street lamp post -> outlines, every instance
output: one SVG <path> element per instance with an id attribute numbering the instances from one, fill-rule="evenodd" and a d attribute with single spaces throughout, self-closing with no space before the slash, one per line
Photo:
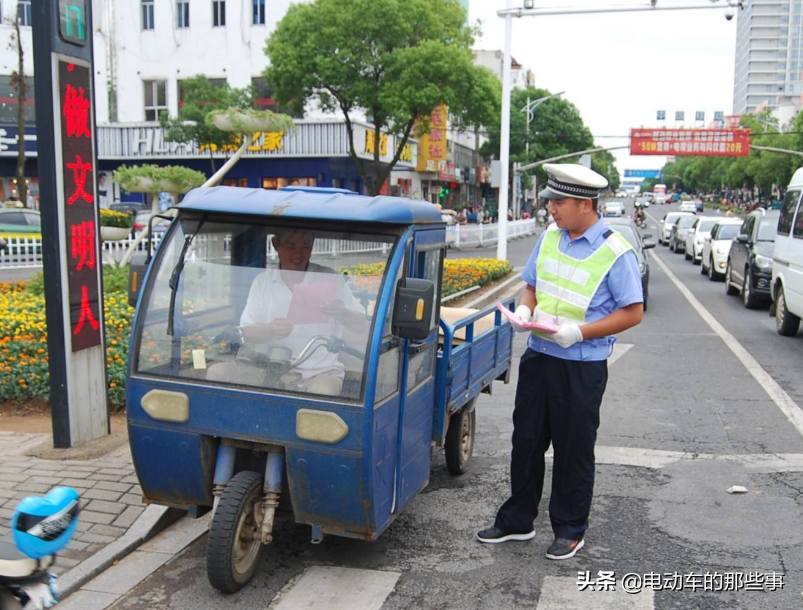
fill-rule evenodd
<path id="1" fill-rule="evenodd" d="M 511 88 L 510 77 L 512 23 L 512 18 L 609 13 L 619 13 L 714 9 L 725 10 L 725 15 L 728 20 L 733 18 L 734 9 L 743 7 L 743 0 L 711 0 L 703 3 L 662 6 L 657 6 L 657 0 L 651 0 L 649 4 L 641 6 L 614 6 L 591 8 L 534 8 L 534 0 L 523 0 L 525 6 L 516 8 L 508 7 L 496 13 L 505 20 L 505 38 L 502 86 L 501 123 L 500 146 L 501 178 L 499 202 L 499 236 L 497 248 L 497 259 L 507 260 L 507 223 L 509 176 L 510 98 Z"/>

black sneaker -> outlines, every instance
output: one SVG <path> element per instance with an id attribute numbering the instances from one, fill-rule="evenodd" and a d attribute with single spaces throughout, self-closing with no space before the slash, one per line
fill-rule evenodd
<path id="1" fill-rule="evenodd" d="M 566 539 L 556 538 L 547 550 L 546 557 L 552 560 L 561 560 L 573 557 L 584 545 L 584 541 L 583 539 L 575 541 Z"/>
<path id="2" fill-rule="evenodd" d="M 522 533 L 506 533 L 499 530 L 492 526 L 477 533 L 475 538 L 480 542 L 493 544 L 497 543 L 501 543 L 509 541 L 525 541 L 533 539 L 536 536 L 534 530 Z"/>

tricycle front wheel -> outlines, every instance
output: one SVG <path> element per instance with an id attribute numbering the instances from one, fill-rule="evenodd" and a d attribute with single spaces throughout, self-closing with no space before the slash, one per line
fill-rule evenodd
<path id="1" fill-rule="evenodd" d="M 470 404 L 451 416 L 445 442 L 445 453 L 447 468 L 452 475 L 460 475 L 467 472 L 470 459 L 473 453 L 476 419 L 476 412 Z"/>
<path id="2" fill-rule="evenodd" d="M 214 515 L 208 541 L 207 552 L 207 570 L 208 578 L 213 587 L 224 593 L 233 593 L 239 590 L 253 577 L 265 547 L 257 535 L 260 525 L 263 477 L 256 472 L 244 471 L 236 474 L 226 486 Z"/>

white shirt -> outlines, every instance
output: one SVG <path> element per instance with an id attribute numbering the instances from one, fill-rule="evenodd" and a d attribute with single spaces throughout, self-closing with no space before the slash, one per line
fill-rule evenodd
<path id="1" fill-rule="evenodd" d="M 240 326 L 244 327 L 269 324 L 277 319 L 288 317 L 290 305 L 293 299 L 293 292 L 282 279 L 282 272 L 279 268 L 266 270 L 256 277 L 251 286 L 245 308 L 240 318 Z M 297 357 L 305 345 L 316 335 L 342 337 L 343 325 L 333 319 L 325 322 L 294 325 L 290 334 L 284 339 L 271 341 L 267 344 L 252 346 L 258 352 L 274 346 L 284 346 L 291 350 L 293 358 Z M 321 374 L 331 374 L 342 379 L 344 375 L 344 366 L 339 360 L 338 354 L 331 353 L 324 347 L 319 347 L 305 362 L 294 369 L 301 374 L 304 381 Z M 341 299 L 348 310 L 365 315 L 365 311 L 355 299 L 342 277 L 330 268 L 309 262 L 307 272 L 283 272 L 302 274 L 303 278 L 300 283 L 306 284 L 330 278 L 337 278 L 336 298 Z"/>

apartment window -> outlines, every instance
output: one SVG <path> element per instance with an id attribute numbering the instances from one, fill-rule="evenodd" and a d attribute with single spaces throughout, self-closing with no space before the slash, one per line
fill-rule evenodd
<path id="1" fill-rule="evenodd" d="M 142 30 L 154 30 L 154 0 L 142 0 Z"/>
<path id="2" fill-rule="evenodd" d="M 184 86 L 184 80 L 179 80 L 177 83 L 178 105 L 179 109 L 183 107 L 186 101 L 186 89 Z M 209 82 L 211 86 L 216 88 L 225 86 L 226 82 L 227 82 L 225 78 L 208 78 Z"/>
<path id="3" fill-rule="evenodd" d="M 11 85 L 11 75 L 0 75 L 0 122 L 10 122 L 16 124 L 19 105 L 19 97 L 17 88 Z M 24 104 L 25 108 L 24 114 L 26 124 L 35 124 L 35 97 L 34 78 L 29 76 L 25 78 L 26 89 L 25 100 Z"/>
<path id="4" fill-rule="evenodd" d="M 31 0 L 19 0 L 18 5 L 18 18 L 20 26 L 32 26 Z"/>
<path id="5" fill-rule="evenodd" d="M 177 28 L 190 28 L 190 23 L 189 0 L 177 0 Z"/>
<path id="6" fill-rule="evenodd" d="M 265 25 L 265 0 L 253 0 L 253 25 Z"/>
<path id="7" fill-rule="evenodd" d="M 158 121 L 161 112 L 167 110 L 166 93 L 166 80 L 147 80 L 143 81 L 144 87 L 144 108 L 146 121 Z"/>
<path id="8" fill-rule="evenodd" d="M 226 26 L 225 0 L 213 0 L 213 26 L 218 27 Z"/>
<path id="9" fill-rule="evenodd" d="M 267 80 L 263 77 L 252 77 L 252 88 L 254 100 L 254 106 L 260 110 L 268 110 L 290 115 L 295 118 L 303 118 L 303 116 L 295 112 L 289 107 L 279 105 L 277 101 L 273 98 L 274 92 L 273 88 Z"/>

